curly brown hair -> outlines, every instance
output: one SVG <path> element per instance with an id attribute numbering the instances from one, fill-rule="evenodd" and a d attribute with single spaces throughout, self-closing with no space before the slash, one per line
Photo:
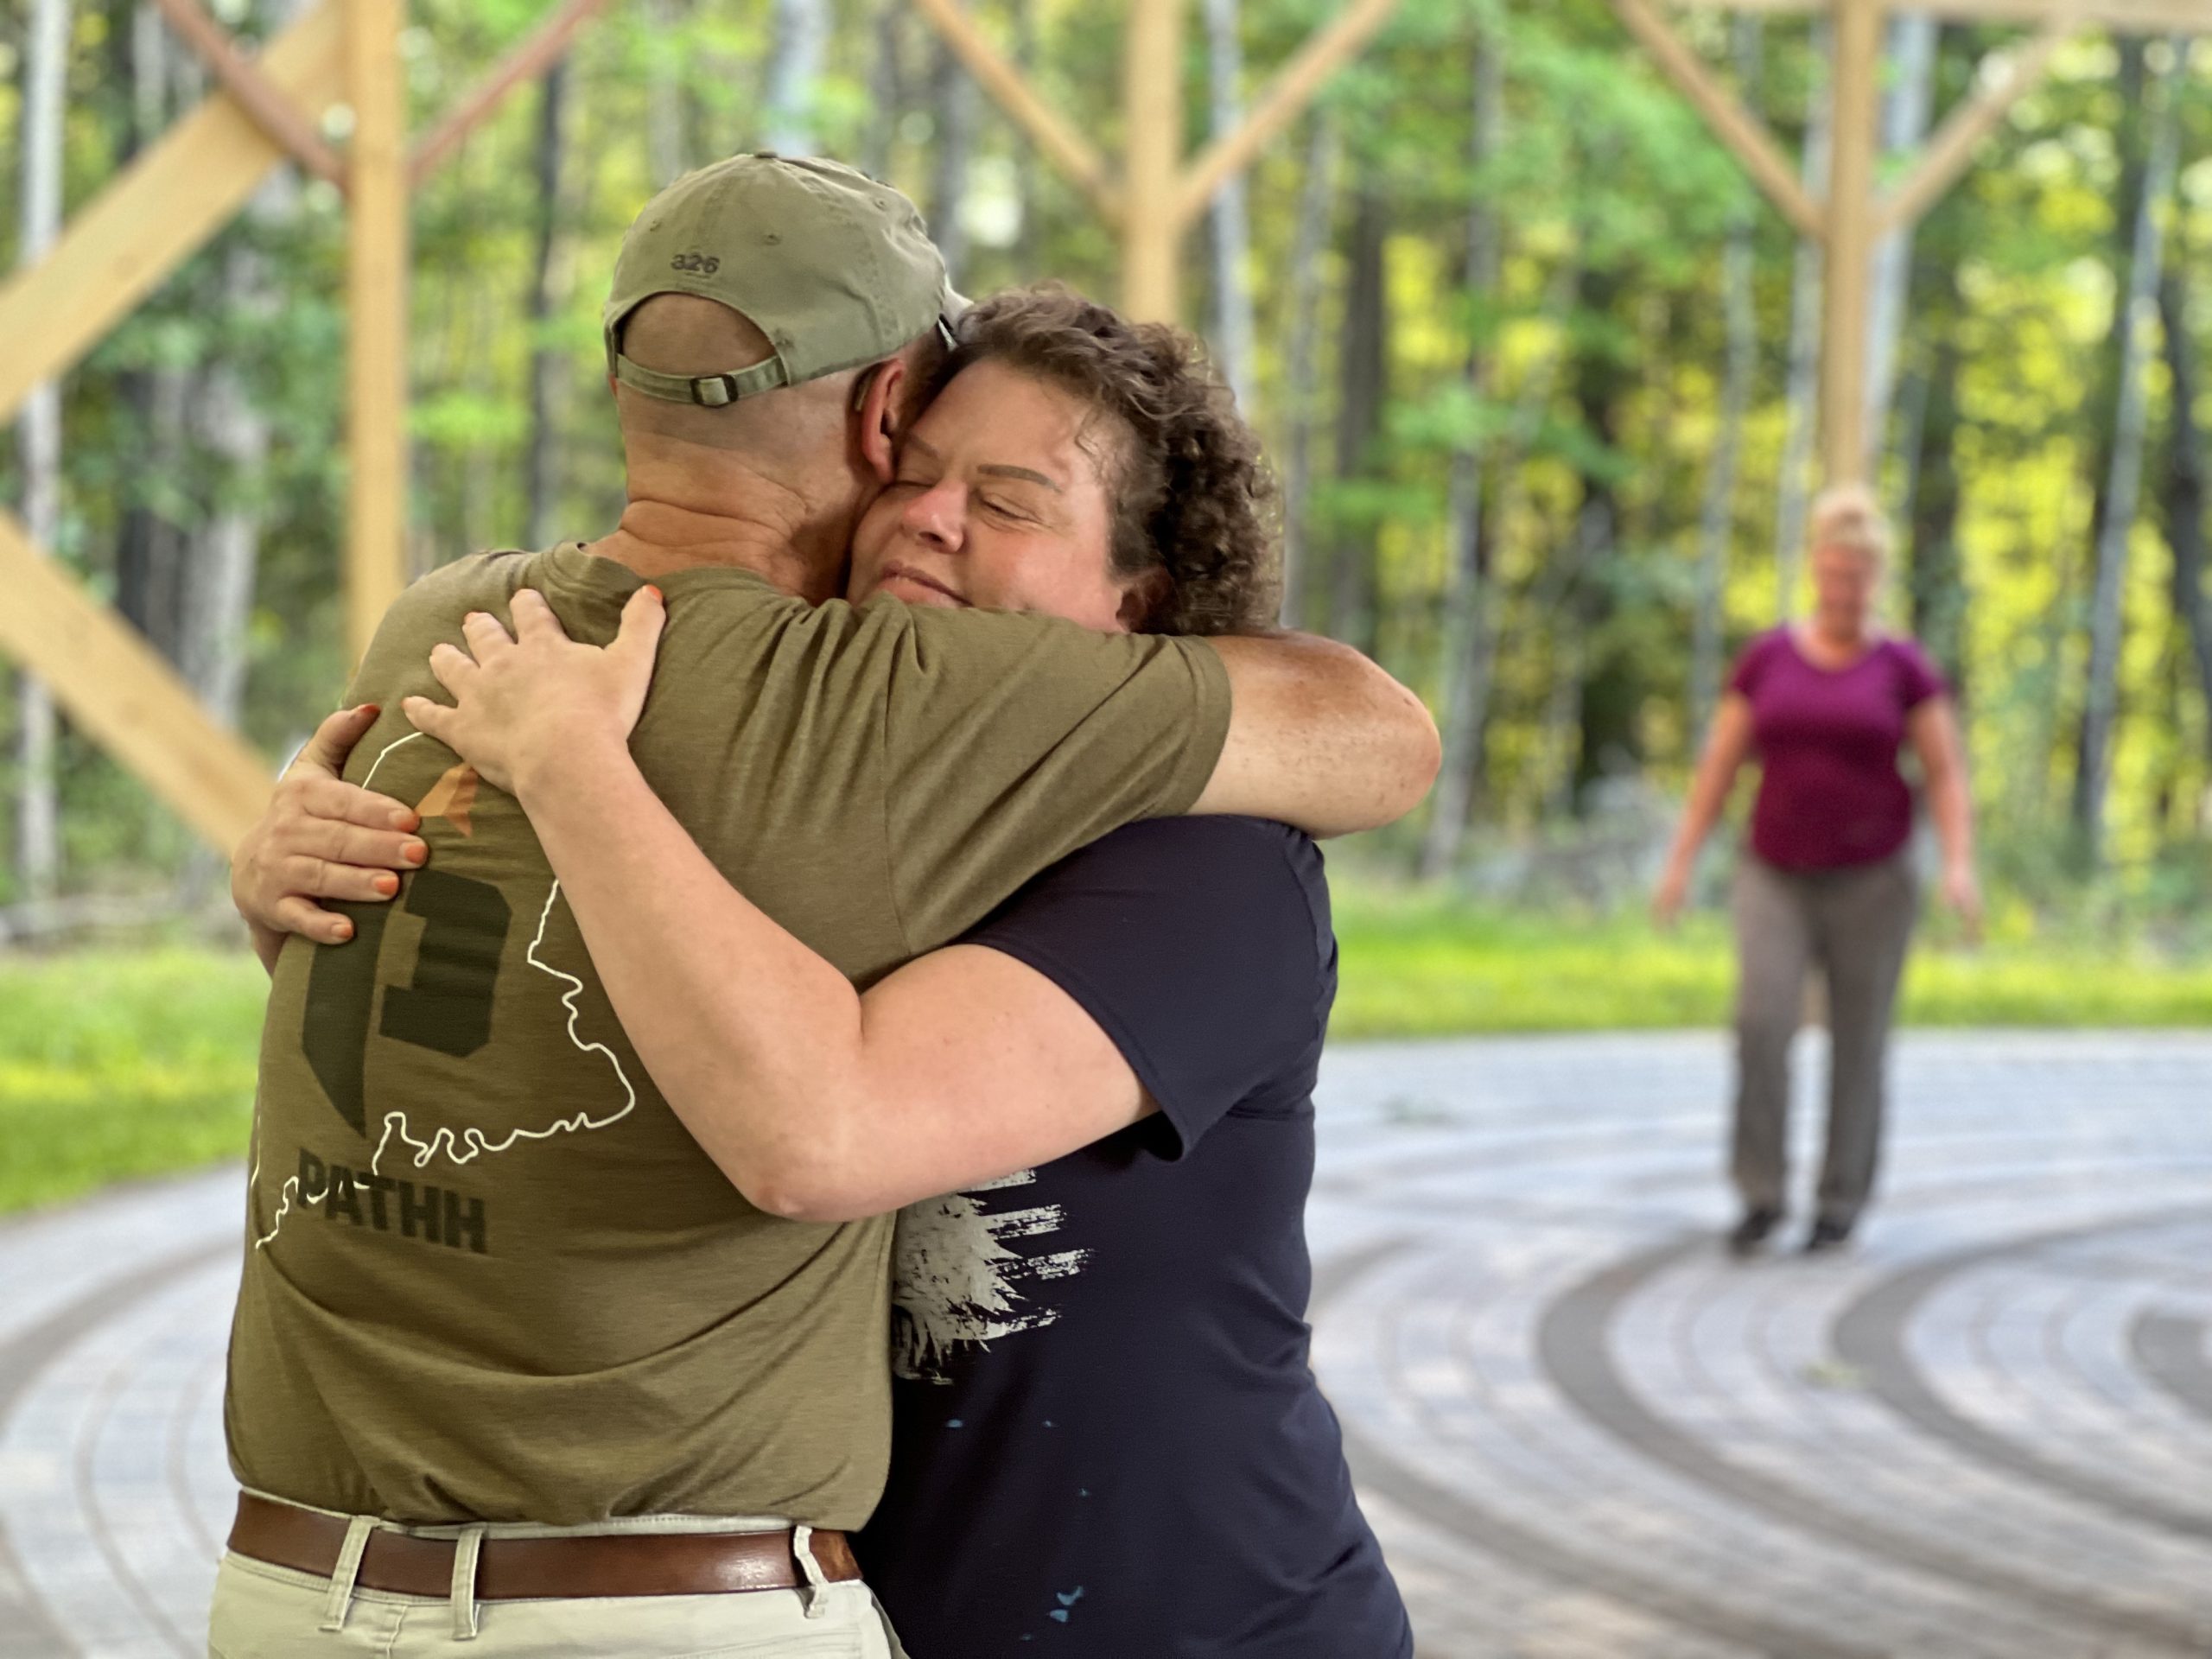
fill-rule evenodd
<path id="1" fill-rule="evenodd" d="M 1057 283 L 1004 289 L 969 308 L 956 325 L 956 344 L 931 382 L 932 396 L 971 364 L 996 360 L 1077 395 L 1117 429 L 1109 454 L 1083 441 L 1102 466 L 1113 508 L 1110 565 L 1125 580 L 1161 569 L 1171 585 L 1141 625 L 1147 632 L 1206 635 L 1256 632 L 1274 626 L 1279 602 L 1280 552 L 1270 516 L 1276 492 L 1256 438 L 1193 335 L 1166 324 L 1135 322 Z"/>

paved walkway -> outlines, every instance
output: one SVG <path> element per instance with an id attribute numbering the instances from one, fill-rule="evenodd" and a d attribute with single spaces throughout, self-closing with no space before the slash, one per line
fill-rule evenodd
<path id="1" fill-rule="evenodd" d="M 1709 1036 L 1511 1040 L 1340 1049 L 1330 1058 L 1316 1204 L 1317 1363 L 1344 1416 L 1363 1491 L 1415 1610 L 1423 1659 L 2158 1659 L 2212 1653 L 2212 1037 L 1918 1037 L 1903 1045 L 1888 1198 L 1849 1256 L 1731 1263 L 1712 1242 L 1731 1212 L 1713 1179 L 1726 1055 Z M 112 1194 L 69 1211 L 0 1227 L 0 1656 L 196 1656 L 212 1560 L 232 1497 L 219 1446 L 219 1364 L 236 1253 L 238 1174 L 228 1172 Z"/>

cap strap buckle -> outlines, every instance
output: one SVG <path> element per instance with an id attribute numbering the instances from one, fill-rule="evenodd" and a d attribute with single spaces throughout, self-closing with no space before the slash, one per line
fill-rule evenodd
<path id="1" fill-rule="evenodd" d="M 722 408 L 750 396 L 790 385 L 790 374 L 779 355 L 740 371 L 696 377 L 674 375 L 647 368 L 619 353 L 614 358 L 613 372 L 619 383 L 648 397 L 664 401 L 689 404 L 708 408 Z"/>

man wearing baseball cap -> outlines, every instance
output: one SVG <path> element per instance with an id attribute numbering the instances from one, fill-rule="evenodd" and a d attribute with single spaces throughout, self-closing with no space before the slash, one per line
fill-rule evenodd
<path id="1" fill-rule="evenodd" d="M 666 595 L 658 668 L 632 745 L 654 788 L 731 880 L 861 984 L 961 934 L 1037 871 L 1122 822 L 1196 810 L 1255 813 L 1332 834 L 1395 817 L 1427 787 L 1434 737 L 1418 706 L 1363 658 L 1322 642 L 1108 636 L 1045 617 L 832 601 L 854 520 L 890 475 L 893 442 L 957 305 L 911 203 L 835 163 L 754 155 L 689 175 L 648 206 L 624 244 L 605 321 L 630 497 L 618 528 L 594 543 L 463 558 L 417 583 L 389 613 L 324 743 L 353 781 L 411 804 L 406 819 L 360 824 L 363 836 L 416 832 L 431 856 L 392 906 L 344 906 L 273 960 L 226 1420 L 242 1495 L 210 1625 L 217 1655 L 887 1655 L 898 1650 L 842 1541 L 879 1497 L 888 1449 L 889 1218 L 834 1225 L 792 1221 L 749 1205 L 670 1113 L 613 1016 L 559 887 L 518 804 L 397 715 L 403 696 L 435 694 L 427 656 L 526 586 L 543 594 L 572 637 L 605 645 L 651 582 Z"/>

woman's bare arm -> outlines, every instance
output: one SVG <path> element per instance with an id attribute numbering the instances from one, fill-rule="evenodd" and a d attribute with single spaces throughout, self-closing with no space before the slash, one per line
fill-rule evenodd
<path id="1" fill-rule="evenodd" d="M 632 600 L 621 634 L 606 651 L 569 642 L 540 596 L 524 590 L 514 601 L 517 640 L 489 616 L 471 616 L 464 628 L 474 656 L 441 645 L 431 662 L 455 704 L 408 698 L 408 716 L 517 798 L 530 817 L 622 1025 L 672 1109 L 748 1200 L 774 1213 L 825 1222 L 876 1213 L 1070 1153 L 1153 1110 L 1121 1052 L 1072 999 L 1038 971 L 986 947 L 950 946 L 910 963 L 861 996 L 835 967 L 773 922 L 728 882 L 644 780 L 626 742 L 642 701 L 663 612 L 650 588 Z"/>
<path id="2" fill-rule="evenodd" d="M 596 744 L 548 770 L 518 770 L 514 785 L 567 898 L 615 1013 L 671 1107 L 749 1202 L 776 1214 L 823 1222 L 872 1215 L 1059 1157 L 1134 1122 L 1152 1109 L 1127 1062 L 1088 1014 L 1046 976 L 995 950 L 956 944 L 915 960 L 861 995 L 835 967 L 766 916 L 724 879 L 651 789 L 623 745 Z"/>
<path id="3" fill-rule="evenodd" d="M 1662 925 L 1671 925 L 1680 912 L 1697 853 L 1723 812 L 1738 772 L 1752 747 L 1752 716 L 1749 700 L 1738 692 L 1729 692 L 1719 705 L 1654 900 L 1655 913 Z"/>
<path id="4" fill-rule="evenodd" d="M 1947 695 L 1926 698 L 1907 714 L 1907 734 L 1923 767 L 1929 804 L 1943 857 L 1942 891 L 1946 903 L 1960 913 L 1970 930 L 1980 927 L 1982 906 L 1974 866 L 1974 842 L 1971 796 L 1954 702 Z"/>

